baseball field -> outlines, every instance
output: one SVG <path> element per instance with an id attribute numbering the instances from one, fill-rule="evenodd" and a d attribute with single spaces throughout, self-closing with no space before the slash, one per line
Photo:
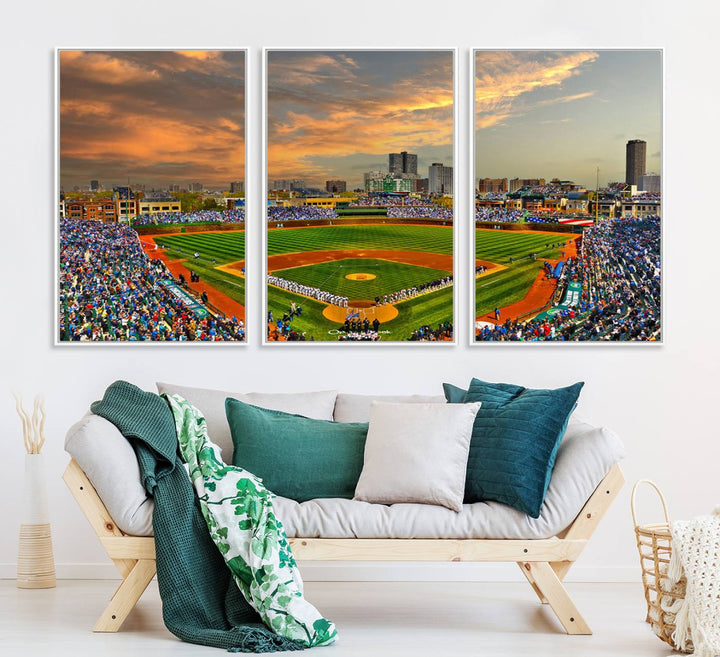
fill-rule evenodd
<path id="1" fill-rule="evenodd" d="M 426 324 L 434 327 L 443 322 L 453 322 L 453 285 L 401 301 L 376 306 L 375 300 L 407 288 L 451 276 L 453 271 L 453 227 L 433 225 L 368 224 L 366 218 L 362 224 L 271 229 L 267 233 L 268 273 L 288 281 L 317 288 L 350 299 L 349 308 L 336 306 L 271 285 L 267 289 L 268 310 L 278 319 L 290 311 L 291 303 L 302 306 L 302 314 L 293 318 L 292 329 L 317 341 L 337 341 L 339 330 L 353 307 L 359 312 L 360 319 L 377 317 L 381 324 L 379 331 L 381 341 L 407 341 L 414 330 Z M 245 278 L 245 231 L 219 231 L 142 236 L 146 247 L 158 245 L 158 250 L 149 250 L 152 257 L 161 257 L 175 275 L 181 273 L 189 280 L 189 269 L 200 275 L 200 283 L 191 285 L 199 292 L 207 291 L 210 302 L 225 312 L 244 318 Z"/>
<path id="2" fill-rule="evenodd" d="M 145 236 L 141 238 L 147 249 L 148 243 L 156 244 L 160 248 L 156 251 L 148 251 L 151 257 L 161 257 L 176 276 L 181 272 L 189 282 L 189 269 L 200 275 L 200 283 L 189 285 L 199 293 L 205 291 L 208 295 L 210 303 L 221 309 L 227 315 L 245 319 L 245 280 L 242 269 L 226 271 L 225 266 L 229 263 L 244 262 L 245 254 L 245 231 L 221 231 Z"/>
<path id="3" fill-rule="evenodd" d="M 499 308 L 501 321 L 529 313 L 540 308 L 548 302 L 555 290 L 555 283 L 546 279 L 544 272 L 544 262 L 549 261 L 554 265 L 560 260 L 576 254 L 575 241 L 578 235 L 548 231 L 518 231 L 483 229 L 476 229 L 475 237 L 476 265 L 486 265 L 487 272 L 477 277 L 475 289 L 476 319 L 495 322 L 494 309 Z"/>
<path id="4" fill-rule="evenodd" d="M 413 331 L 426 324 L 434 328 L 442 322 L 453 322 L 453 293 L 451 285 L 413 298 L 377 305 L 375 299 L 453 275 L 453 240 L 452 227 L 429 225 L 368 224 L 366 220 L 361 224 L 272 229 L 267 232 L 268 273 L 287 281 L 320 289 L 336 296 L 349 298 L 347 307 L 330 304 L 269 284 L 267 296 L 269 310 L 275 320 L 288 313 L 291 303 L 302 306 L 302 314 L 293 318 L 292 329 L 317 341 L 337 341 L 339 332 L 347 316 L 357 313 L 359 318 L 380 321 L 379 334 L 382 341 L 404 341 L 409 339 Z"/>

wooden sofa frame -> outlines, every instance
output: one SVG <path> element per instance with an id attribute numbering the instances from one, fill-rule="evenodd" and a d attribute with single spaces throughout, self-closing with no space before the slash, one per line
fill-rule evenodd
<path id="1" fill-rule="evenodd" d="M 561 582 L 579 556 L 624 483 L 624 478 L 619 465 L 615 464 L 600 483 L 571 525 L 557 536 L 549 539 L 535 540 L 439 539 L 341 539 L 301 538 L 289 539 L 296 560 L 356 561 L 516 562 L 542 603 L 548 603 L 566 632 L 575 635 L 588 635 L 592 632 Z M 154 538 L 126 535 L 118 528 L 89 480 L 75 460 L 71 460 L 63 476 L 64 480 L 98 537 L 102 545 L 122 576 L 122 582 L 93 628 L 95 632 L 117 632 L 156 573 Z"/>

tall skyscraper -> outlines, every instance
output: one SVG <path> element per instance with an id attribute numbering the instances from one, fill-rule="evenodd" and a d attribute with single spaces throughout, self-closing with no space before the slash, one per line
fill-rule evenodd
<path id="1" fill-rule="evenodd" d="M 91 180 L 90 183 L 90 190 L 91 192 L 95 192 L 99 191 L 99 181 L 97 180 Z"/>
<path id="2" fill-rule="evenodd" d="M 417 174 L 417 154 L 414 154 L 403 151 L 399 153 L 389 153 L 388 170 L 391 175 L 404 174 Z"/>
<path id="3" fill-rule="evenodd" d="M 636 139 L 628 141 L 626 147 L 626 176 L 625 183 L 629 185 L 638 185 L 640 181 L 640 177 L 646 173 L 646 149 L 647 145 L 645 141 Z"/>

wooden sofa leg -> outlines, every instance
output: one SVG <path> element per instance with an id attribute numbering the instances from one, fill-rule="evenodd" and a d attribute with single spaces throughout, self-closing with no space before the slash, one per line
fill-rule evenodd
<path id="1" fill-rule="evenodd" d="M 156 572 L 156 560 L 140 559 L 135 564 L 129 574 L 125 577 L 105 610 L 93 628 L 93 632 L 117 632 L 149 584 Z"/>
<path id="2" fill-rule="evenodd" d="M 548 602 L 541 590 L 538 587 L 530 571 L 530 567 L 528 563 L 524 562 L 516 562 L 522 572 L 525 576 L 530 585 L 538 597 L 539 601 L 543 604 L 547 604 Z"/>
<path id="3" fill-rule="evenodd" d="M 572 635 L 588 635 L 593 633 L 579 612 L 562 583 L 549 563 L 545 562 L 525 562 L 530 574 L 537 587 L 547 600 L 566 632 Z"/>

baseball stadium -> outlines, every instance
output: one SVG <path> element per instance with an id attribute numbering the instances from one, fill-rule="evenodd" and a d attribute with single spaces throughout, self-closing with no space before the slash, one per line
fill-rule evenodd
<path id="1" fill-rule="evenodd" d="M 487 342 L 553 341 L 558 342 L 611 341 L 654 341 L 660 338 L 660 307 L 661 289 L 660 266 L 660 217 L 656 215 L 637 217 L 559 218 L 551 216 L 530 216 L 525 213 L 479 209 L 476 213 L 475 248 L 475 341 Z"/>
<path id="2" fill-rule="evenodd" d="M 268 209 L 267 253 L 267 341 L 451 341 L 453 333 L 453 247 L 452 210 L 408 195 L 371 194 L 357 199 L 344 208 L 331 211 L 307 206 Z M 242 262 L 230 266 L 238 269 Z"/>
<path id="3" fill-rule="evenodd" d="M 226 264 L 244 261 L 245 244 L 244 210 L 229 210 L 222 212 L 176 212 L 136 217 L 131 224 L 64 218 L 60 220 L 59 337 L 61 341 L 102 341 L 157 342 L 176 341 L 241 342 L 245 340 L 244 269 L 225 271 Z"/>

